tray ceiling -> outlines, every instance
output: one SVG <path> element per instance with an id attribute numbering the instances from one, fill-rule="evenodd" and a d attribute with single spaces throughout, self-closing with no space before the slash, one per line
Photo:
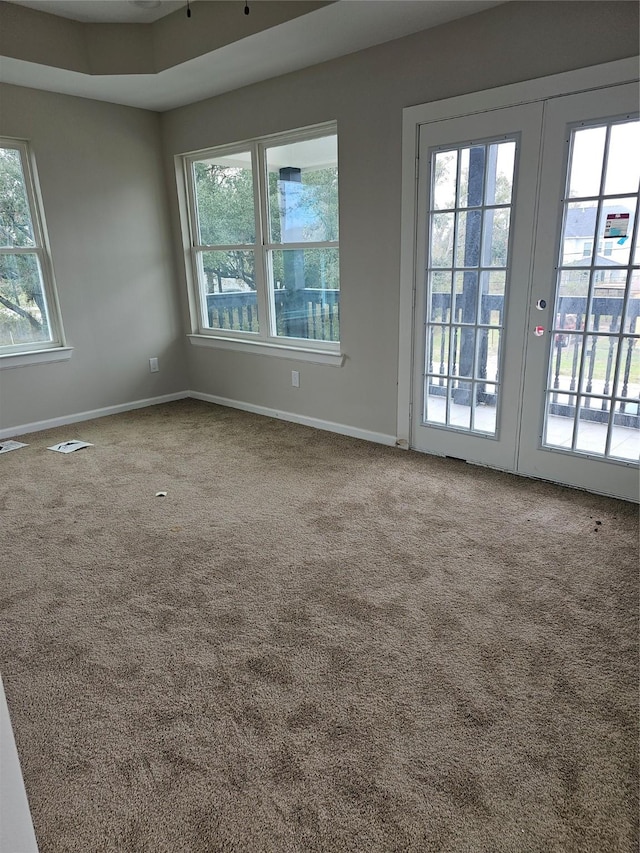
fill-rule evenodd
<path id="1" fill-rule="evenodd" d="M 164 0 L 149 7 L 124 0 L 13 0 L 0 3 L 0 29 L 5 29 L 5 45 L 0 54 L 0 82 L 58 92 L 159 111 L 168 110 L 358 51 L 500 5 L 510 0 L 346 0 L 324 3 L 271 2 L 267 0 L 248 0 L 252 14 L 244 16 L 244 0 L 191 0 L 192 17 L 186 19 L 186 0 Z M 64 54 L 55 58 L 38 55 L 37 50 L 55 51 L 63 29 L 79 46 L 77 61 L 73 65 Z M 32 36 L 37 26 L 39 38 Z M 54 36 L 46 38 L 49 28 Z"/>

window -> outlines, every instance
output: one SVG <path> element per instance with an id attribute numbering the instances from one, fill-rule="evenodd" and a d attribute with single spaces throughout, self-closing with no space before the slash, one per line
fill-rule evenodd
<path id="1" fill-rule="evenodd" d="M 581 123 L 571 131 L 560 257 L 558 267 L 552 345 L 546 396 L 546 421 L 544 445 L 567 452 L 637 463 L 640 456 L 639 394 L 640 390 L 640 271 L 635 222 L 639 208 L 640 163 L 634 153 L 640 146 L 640 120 L 626 116 L 622 119 L 593 124 Z M 576 276 L 571 250 L 572 210 L 580 208 L 583 222 L 588 223 L 597 253 L 592 262 Z"/>
<path id="2" fill-rule="evenodd" d="M 497 406 L 502 393 L 502 346 L 509 264 L 509 251 L 517 139 L 502 137 L 495 141 L 437 148 L 431 152 L 431 192 L 429 210 L 429 251 L 426 271 L 428 287 L 427 303 L 423 423 L 490 435 L 497 434 Z"/>
<path id="3" fill-rule="evenodd" d="M 187 187 L 192 285 L 198 333 L 211 338 L 333 352 L 339 351 L 339 274 L 337 138 L 334 125 L 302 131 L 188 155 L 183 158 Z"/>
<path id="4" fill-rule="evenodd" d="M 23 141 L 0 139 L 0 356 L 13 355 L 62 347 L 62 331 L 58 315 L 49 256 L 44 229 L 44 223 L 27 144 Z"/>

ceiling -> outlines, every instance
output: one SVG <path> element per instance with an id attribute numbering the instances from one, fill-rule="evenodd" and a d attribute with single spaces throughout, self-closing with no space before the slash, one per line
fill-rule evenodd
<path id="1" fill-rule="evenodd" d="M 20 38 L 12 37 L 10 48 L 0 58 L 0 82 L 53 91 L 148 109 L 161 112 L 319 63 L 470 15 L 509 0 L 336 0 L 302 14 L 295 1 L 269 4 L 268 0 L 249 0 L 253 23 L 269 6 L 292 9 L 289 19 L 231 40 L 153 73 L 83 73 L 60 65 L 20 58 Z M 122 34 L 132 29 L 125 24 L 147 24 L 137 33 L 150 34 L 161 25 L 165 33 L 176 27 L 176 43 L 184 35 L 186 26 L 198 28 L 205 18 L 215 20 L 216 12 L 235 13 L 235 2 L 238 8 L 236 25 L 244 20 L 244 0 L 217 4 L 219 0 L 191 0 L 192 16 L 186 24 L 186 0 L 150 0 L 151 5 L 127 0 L 9 0 L 0 7 L 24 7 L 13 11 L 14 16 L 26 15 L 32 9 L 30 20 L 39 25 L 56 22 L 56 27 L 90 27 L 93 46 L 102 31 L 113 38 L 113 24 L 123 26 Z M 25 29 L 25 40 L 31 35 Z"/>
<path id="2" fill-rule="evenodd" d="M 186 9 L 186 0 L 7 0 L 15 4 L 76 21 L 99 23 L 150 23 L 183 7 Z"/>

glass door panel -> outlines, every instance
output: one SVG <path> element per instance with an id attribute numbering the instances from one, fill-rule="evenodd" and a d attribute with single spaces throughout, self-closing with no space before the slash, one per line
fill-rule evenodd
<path id="1" fill-rule="evenodd" d="M 418 252 L 419 275 L 416 291 L 416 359 L 414 363 L 413 447 L 508 469 L 515 465 L 524 329 L 536 183 L 536 171 L 520 166 L 536 159 L 541 125 L 542 105 L 532 104 L 441 122 L 421 128 L 419 184 L 419 232 L 425 235 Z"/>
<path id="2" fill-rule="evenodd" d="M 637 225 L 640 172 L 640 122 L 637 116 L 638 90 L 635 84 L 560 98 L 547 104 L 536 246 L 523 401 L 523 421 L 518 466 L 524 472 L 630 499 L 638 499 L 638 461 L 640 457 L 640 284 Z M 558 246 L 555 264 L 548 248 Z M 537 325 L 544 333 L 537 338 L 532 333 Z"/>
<path id="3" fill-rule="evenodd" d="M 504 319 L 505 281 L 507 271 L 512 191 L 515 164 L 516 138 L 478 145 L 454 147 L 432 152 L 431 160 L 431 199 L 429 244 L 430 250 L 427 262 L 428 303 L 431 307 L 426 324 L 426 351 L 428 355 L 425 374 L 424 422 L 495 436 L 497 427 L 496 411 L 500 392 L 499 371 L 499 341 Z M 492 273 L 501 283 L 490 292 L 489 287 Z M 446 405 L 440 405 L 430 397 L 447 397 Z M 440 356 L 438 366 L 433 363 L 434 349 Z M 492 381 L 491 391 L 487 392 L 487 380 Z M 475 411 L 489 407 L 493 412 Z M 444 334 L 443 321 L 448 324 Z"/>

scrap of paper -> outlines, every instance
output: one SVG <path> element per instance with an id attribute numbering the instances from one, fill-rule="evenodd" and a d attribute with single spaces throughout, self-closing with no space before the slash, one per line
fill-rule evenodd
<path id="1" fill-rule="evenodd" d="M 70 453 L 80 449 L 93 446 L 92 444 L 78 440 L 69 440 L 71 441 L 62 442 L 47 448 L 51 450 L 63 453 Z"/>
<path id="2" fill-rule="evenodd" d="M 18 441 L 12 440 L 8 440 L 0 443 L 0 454 L 19 449 L 28 445 L 24 443 Z"/>
<path id="3" fill-rule="evenodd" d="M 628 234 L 630 219 L 630 213 L 611 213 L 607 214 L 604 234 L 604 238 L 625 238 Z"/>

